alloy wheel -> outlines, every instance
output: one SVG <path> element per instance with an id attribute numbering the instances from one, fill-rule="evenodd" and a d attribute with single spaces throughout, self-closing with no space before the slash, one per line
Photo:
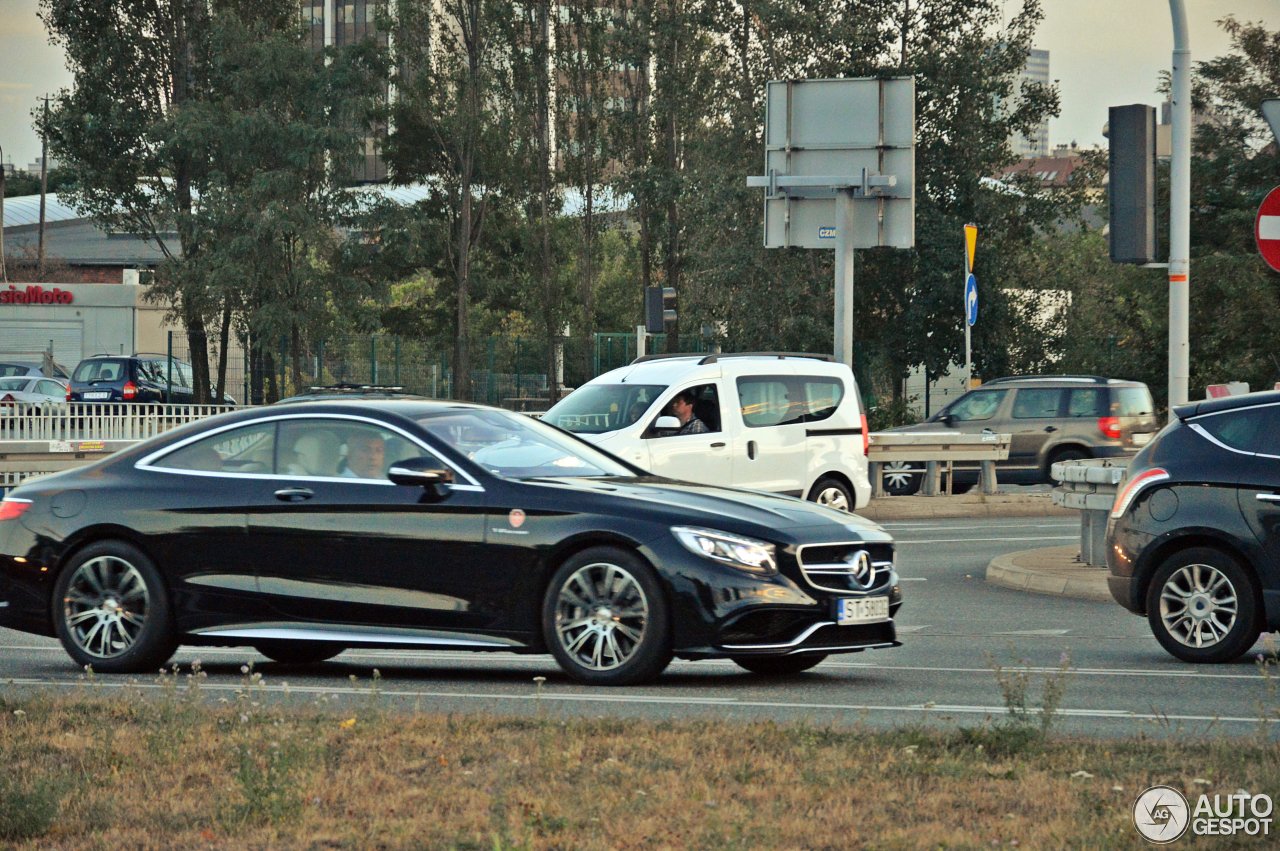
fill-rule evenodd
<path id="1" fill-rule="evenodd" d="M 126 653 L 136 644 L 146 625 L 149 608 L 149 596 L 144 578 L 135 566 L 118 556 L 102 555 L 88 560 L 78 567 L 71 578 L 63 599 L 63 618 L 68 636 L 85 653 L 100 659 L 113 659 Z"/>
<path id="2" fill-rule="evenodd" d="M 834 486 L 828 486 L 823 488 L 817 493 L 814 501 L 819 504 L 843 511 L 847 512 L 851 510 L 848 498 L 846 494 L 842 488 Z"/>
<path id="3" fill-rule="evenodd" d="M 555 634 L 563 650 L 578 664 L 591 671 L 608 671 L 618 668 L 634 657 L 641 647 L 650 618 L 649 603 L 641 586 L 633 575 L 619 566 L 604 562 L 586 564 L 571 574 L 560 587 L 555 606 Z"/>
<path id="4" fill-rule="evenodd" d="M 1195 648 L 1212 647 L 1225 639 L 1235 625 L 1239 610 L 1236 590 L 1227 576 L 1211 564 L 1193 563 L 1182 567 L 1173 572 L 1165 582 L 1160 593 L 1160 617 L 1167 632 L 1173 639 L 1186 646 Z"/>

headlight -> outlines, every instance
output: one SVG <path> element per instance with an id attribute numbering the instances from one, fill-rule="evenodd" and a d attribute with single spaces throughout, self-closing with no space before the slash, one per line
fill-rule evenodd
<path id="1" fill-rule="evenodd" d="M 776 572 L 775 546 L 765 542 L 713 530 L 689 527 L 673 527 L 672 532 L 683 545 L 696 554 L 758 574 L 771 574 Z"/>

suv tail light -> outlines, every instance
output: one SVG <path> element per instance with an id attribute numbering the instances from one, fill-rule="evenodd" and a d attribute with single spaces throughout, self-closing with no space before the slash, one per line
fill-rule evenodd
<path id="1" fill-rule="evenodd" d="M 31 500 L 15 498 L 5 498 L 0 503 L 0 521 L 5 521 L 15 519 L 20 516 L 31 507 Z"/>
<path id="2" fill-rule="evenodd" d="M 870 436 L 869 435 L 868 421 L 865 413 L 860 415 L 860 420 L 862 432 L 862 436 L 863 452 L 864 456 L 868 455 L 869 451 Z"/>
<path id="3" fill-rule="evenodd" d="M 1122 435 L 1119 417 L 1113 416 L 1106 416 L 1098 419 L 1098 427 L 1103 436 L 1112 439 L 1119 439 Z"/>
<path id="4" fill-rule="evenodd" d="M 72 401 L 72 393 L 69 384 L 65 392 L 66 401 L 68 402 Z"/>
<path id="5" fill-rule="evenodd" d="M 1111 519 L 1116 519 L 1123 515 L 1141 491 L 1152 485 L 1166 480 L 1170 477 L 1167 471 L 1162 468 L 1151 468 L 1141 473 L 1126 483 L 1118 493 L 1110 514 Z"/>
<path id="6" fill-rule="evenodd" d="M 122 392 L 123 399 L 127 401 L 134 400 L 137 395 L 137 386 L 132 381 L 128 381 L 123 385 Z"/>
<path id="7" fill-rule="evenodd" d="M 10 405 L 15 403 L 16 401 L 11 393 L 7 393 L 2 397 L 0 397 L 0 404 Z"/>

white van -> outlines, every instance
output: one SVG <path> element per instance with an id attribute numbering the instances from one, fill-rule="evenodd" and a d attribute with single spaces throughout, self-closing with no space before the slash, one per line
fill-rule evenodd
<path id="1" fill-rule="evenodd" d="M 674 479 L 789 494 L 845 510 L 864 507 L 871 497 L 867 468 L 868 425 L 852 370 L 828 356 L 790 353 L 745 353 L 710 355 L 652 355 L 597 377 L 572 392 L 542 416 L 546 421 L 570 431 L 651 472 Z M 671 403 L 682 390 L 693 394 L 693 413 L 707 428 L 705 433 L 681 434 Z"/>

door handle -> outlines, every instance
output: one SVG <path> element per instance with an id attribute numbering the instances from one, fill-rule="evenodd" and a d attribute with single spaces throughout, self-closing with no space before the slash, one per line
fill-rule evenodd
<path id="1" fill-rule="evenodd" d="M 1057 431 L 1057 427 L 1051 425 L 1045 427 L 1044 431 L 1047 433 L 1051 433 Z"/>
<path id="2" fill-rule="evenodd" d="M 724 442 L 714 442 L 709 446 L 714 449 L 724 448 L 727 444 Z"/>
<path id="3" fill-rule="evenodd" d="M 1259 501 L 1276 503 L 1280 503 L 1280 494 L 1270 493 L 1272 494 L 1259 493 L 1256 497 Z"/>
<path id="4" fill-rule="evenodd" d="M 289 502 L 298 502 L 307 500 L 314 496 L 314 492 L 311 489 L 298 487 L 300 488 L 286 488 L 275 491 L 274 495 L 279 500 Z"/>
<path id="5" fill-rule="evenodd" d="M 753 440 L 747 442 L 747 452 L 749 460 L 754 460 L 756 452 L 756 442 Z"/>

